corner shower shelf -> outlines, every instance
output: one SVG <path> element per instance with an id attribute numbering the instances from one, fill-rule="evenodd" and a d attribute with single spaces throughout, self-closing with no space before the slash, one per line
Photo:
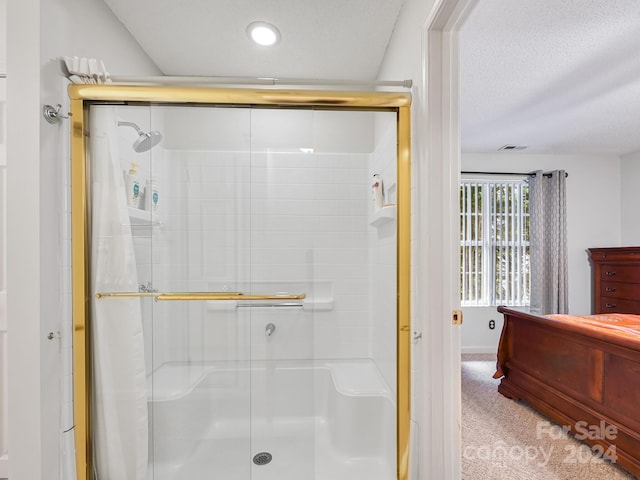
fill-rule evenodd
<path id="1" fill-rule="evenodd" d="M 374 212 L 369 222 L 370 226 L 379 227 L 388 223 L 396 219 L 396 213 L 397 209 L 395 204 L 387 204 L 380 209 Z"/>

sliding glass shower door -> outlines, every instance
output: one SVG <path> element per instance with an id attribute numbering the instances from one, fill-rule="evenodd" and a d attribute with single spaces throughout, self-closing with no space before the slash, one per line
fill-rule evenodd
<path id="1" fill-rule="evenodd" d="M 91 468 L 97 477 L 148 480 L 211 479 L 406 480 L 408 428 L 408 232 L 408 172 L 405 166 L 408 136 L 399 137 L 398 112 L 392 109 L 330 110 L 319 101 L 315 108 L 162 103 L 91 104 L 87 110 L 87 246 L 90 319 L 87 325 L 91 363 Z"/>
<path id="2" fill-rule="evenodd" d="M 273 474 L 307 478 L 314 477 L 314 370 L 302 364 L 313 359 L 313 312 L 303 308 L 313 282 L 313 248 L 315 168 L 296 165 L 304 154 L 287 152 L 282 159 L 277 139 L 298 137 L 301 133 L 281 126 L 311 125 L 292 119 L 278 123 L 278 129 L 255 109 L 156 108 L 149 113 L 164 131 L 164 149 L 149 151 L 148 176 L 155 180 L 159 201 L 149 212 L 148 236 L 140 235 L 139 264 L 147 270 L 140 282 L 140 289 L 167 294 L 144 300 L 149 306 L 145 315 L 150 389 L 150 464 L 154 479 L 206 479 L 213 473 L 226 479 L 273 478 Z M 307 201 L 289 202 L 292 187 L 306 193 Z M 278 114 L 297 117 L 301 112 L 287 111 Z M 297 175 L 295 183 L 285 177 Z"/>

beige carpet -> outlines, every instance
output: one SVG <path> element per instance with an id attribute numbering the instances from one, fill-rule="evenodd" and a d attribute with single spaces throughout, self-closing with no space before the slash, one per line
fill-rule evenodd
<path id="1" fill-rule="evenodd" d="M 492 378 L 495 368 L 495 355 L 462 355 L 462 478 L 466 480 L 552 480 L 631 479 L 636 478 L 615 465 L 594 455 L 589 447 L 564 433 L 561 429 L 523 403 L 507 399 L 497 392 L 498 381 Z"/>

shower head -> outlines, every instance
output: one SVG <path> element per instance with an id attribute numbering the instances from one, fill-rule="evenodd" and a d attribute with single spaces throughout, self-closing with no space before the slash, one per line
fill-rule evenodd
<path id="1" fill-rule="evenodd" d="M 146 152 L 158 144 L 162 139 L 162 134 L 158 131 L 144 132 L 140 131 L 138 139 L 133 143 L 133 149 L 138 153 Z"/>
<path id="2" fill-rule="evenodd" d="M 141 153 L 145 152 L 149 150 L 158 144 L 163 139 L 162 134 L 158 131 L 145 132 L 140 129 L 135 123 L 129 122 L 119 121 L 117 126 L 128 126 L 135 129 L 139 136 L 133 144 L 133 148 L 137 153 Z"/>

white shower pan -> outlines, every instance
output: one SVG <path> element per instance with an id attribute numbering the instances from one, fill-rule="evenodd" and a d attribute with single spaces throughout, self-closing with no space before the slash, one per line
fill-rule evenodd
<path id="1" fill-rule="evenodd" d="M 225 362 L 202 364 L 166 363 L 156 370 L 149 380 L 150 396 L 150 452 L 149 480 L 202 480 L 214 478 L 233 480 L 390 480 L 396 478 L 396 436 L 395 401 L 391 390 L 372 361 L 363 360 L 287 360 L 251 362 Z"/>

